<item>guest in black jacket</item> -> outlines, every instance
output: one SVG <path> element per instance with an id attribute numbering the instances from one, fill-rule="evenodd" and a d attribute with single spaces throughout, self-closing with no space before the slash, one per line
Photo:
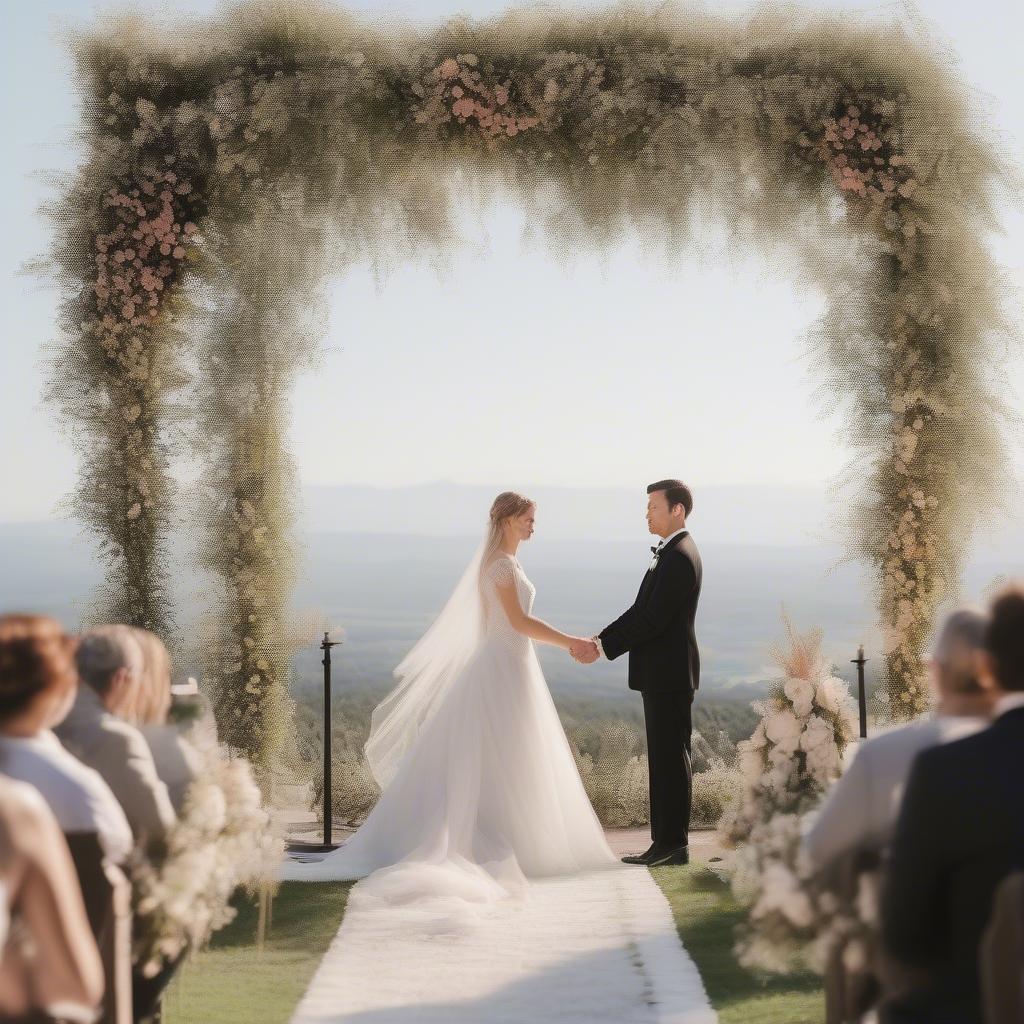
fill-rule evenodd
<path id="1" fill-rule="evenodd" d="M 980 939 L 991 912 L 995 888 L 1007 874 L 1024 866 L 1024 585 L 1006 587 L 994 600 L 983 652 L 979 653 L 979 678 L 999 693 L 992 726 L 967 738 L 923 751 L 914 762 L 901 807 L 883 903 L 883 934 L 891 955 L 921 972 L 922 981 L 908 992 L 895 998 L 882 1017 L 886 1024 L 983 1024 L 978 961 Z"/>

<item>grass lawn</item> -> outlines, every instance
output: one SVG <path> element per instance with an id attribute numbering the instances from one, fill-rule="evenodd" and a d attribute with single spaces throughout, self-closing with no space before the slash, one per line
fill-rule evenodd
<path id="1" fill-rule="evenodd" d="M 182 966 L 164 994 L 164 1024 L 286 1024 L 302 996 L 329 943 L 339 928 L 352 882 L 316 883 L 284 882 L 273 902 L 272 924 L 263 950 L 255 947 L 259 901 L 236 895 L 233 904 L 240 912 L 229 925 L 215 934 L 210 946 Z"/>
<path id="2" fill-rule="evenodd" d="M 720 1024 L 819 1024 L 824 1018 L 824 1001 L 821 978 L 812 974 L 763 979 L 739 966 L 732 951 L 735 927 L 745 914 L 732 897 L 728 886 L 708 868 L 696 863 L 690 866 L 653 868 L 651 873 L 670 903 L 679 933 L 687 950 L 697 965 L 712 1004 L 719 1014 Z"/>

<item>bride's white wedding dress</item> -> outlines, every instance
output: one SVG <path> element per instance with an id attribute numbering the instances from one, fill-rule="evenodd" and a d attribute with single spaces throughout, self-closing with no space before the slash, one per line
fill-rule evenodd
<path id="1" fill-rule="evenodd" d="M 376 708 L 367 755 L 383 789 L 380 799 L 358 831 L 343 845 L 315 863 L 286 862 L 278 874 L 284 880 L 366 879 L 360 889 L 397 904 L 430 897 L 487 902 L 526 892 L 527 879 L 623 866 L 610 849 L 583 786 L 531 640 L 511 627 L 495 585 L 514 582 L 522 610 L 531 614 L 536 590 L 515 558 L 502 554 L 481 571 L 481 548 L 442 615 L 416 648 L 424 653 L 407 673 L 408 679 Z M 466 646 L 462 657 L 452 654 L 456 634 Z M 478 627 L 471 620 L 477 607 L 481 613 Z M 453 612 L 461 587 L 464 602 Z"/>

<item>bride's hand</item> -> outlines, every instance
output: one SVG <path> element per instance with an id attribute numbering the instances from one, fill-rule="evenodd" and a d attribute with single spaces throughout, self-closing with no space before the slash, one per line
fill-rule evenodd
<path id="1" fill-rule="evenodd" d="M 596 643 L 590 639 L 579 637 L 574 637 L 569 646 L 569 652 L 575 661 L 585 664 L 590 664 L 596 661 L 598 657 L 598 651 Z"/>

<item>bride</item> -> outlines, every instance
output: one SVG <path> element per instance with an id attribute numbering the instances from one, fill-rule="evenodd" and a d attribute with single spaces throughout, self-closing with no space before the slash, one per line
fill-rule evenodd
<path id="1" fill-rule="evenodd" d="M 516 557 L 517 547 L 534 533 L 535 503 L 513 492 L 503 492 L 491 505 L 490 529 L 439 616 L 394 671 L 401 682 L 373 711 L 365 755 L 383 794 L 363 824 L 347 842 L 315 863 L 283 863 L 278 876 L 286 880 L 356 879 L 372 875 L 360 888 L 394 903 L 438 896 L 484 903 L 525 892 L 530 878 L 622 866 L 609 847 L 584 789 L 534 649 L 534 640 L 568 649 L 587 641 L 561 632 L 531 614 L 536 591 Z"/>

